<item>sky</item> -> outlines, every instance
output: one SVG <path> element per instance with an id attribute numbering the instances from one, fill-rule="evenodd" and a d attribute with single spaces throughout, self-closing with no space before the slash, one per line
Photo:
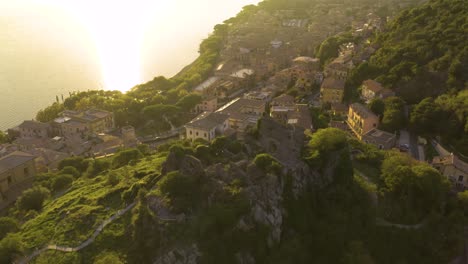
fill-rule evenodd
<path id="1" fill-rule="evenodd" d="M 128 90 L 135 85 L 149 80 L 158 75 L 169 77 L 173 75 L 196 58 L 199 44 L 203 38 L 207 37 L 214 25 L 221 22 L 238 13 L 244 5 L 259 2 L 254 0 L 171 0 L 164 1 L 152 0 L 27 0 L 16 0 L 12 1 L 0 0 L 0 16 L 21 13 L 25 19 L 29 19 L 28 13 L 52 14 L 76 21 L 85 31 L 92 43 L 85 43 L 92 52 L 96 52 L 104 88 L 109 89 Z M 84 45 L 82 42 L 75 45 Z"/>

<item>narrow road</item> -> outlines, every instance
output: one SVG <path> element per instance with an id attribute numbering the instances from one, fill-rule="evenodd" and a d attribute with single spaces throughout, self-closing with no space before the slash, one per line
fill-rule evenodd
<path id="1" fill-rule="evenodd" d="M 48 245 L 44 247 L 33 252 L 33 253 L 19 261 L 18 264 L 25 264 L 30 262 L 30 261 L 44 252 L 48 250 L 54 250 L 64 252 L 75 252 L 80 250 L 88 246 L 93 243 L 96 237 L 103 231 L 104 227 L 111 223 L 134 207 L 136 205 L 136 201 L 125 208 L 121 210 L 117 211 L 117 213 L 112 216 L 104 221 L 98 226 L 93 234 L 90 238 L 83 242 L 77 247 L 72 247 L 53 245 Z"/>

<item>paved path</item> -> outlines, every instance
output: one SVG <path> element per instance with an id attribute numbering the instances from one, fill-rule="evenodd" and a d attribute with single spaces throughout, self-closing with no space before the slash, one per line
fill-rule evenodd
<path id="1" fill-rule="evenodd" d="M 418 224 L 414 225 L 409 225 L 397 224 L 389 222 L 386 220 L 382 218 L 376 218 L 376 225 L 379 226 L 390 227 L 394 227 L 402 229 L 419 229 L 424 225 L 424 221 Z"/>
<path id="2" fill-rule="evenodd" d="M 135 206 L 136 201 L 125 208 L 121 210 L 117 211 L 117 213 L 112 216 L 101 223 L 96 229 L 92 236 L 88 239 L 76 247 L 71 247 L 55 245 L 48 245 L 42 248 L 35 251 L 30 255 L 26 257 L 18 262 L 20 264 L 25 264 L 30 262 L 30 261 L 44 252 L 48 250 L 54 250 L 64 252 L 75 252 L 80 250 L 88 246 L 93 243 L 96 237 L 101 233 L 105 226 L 106 226 L 127 212 Z"/>

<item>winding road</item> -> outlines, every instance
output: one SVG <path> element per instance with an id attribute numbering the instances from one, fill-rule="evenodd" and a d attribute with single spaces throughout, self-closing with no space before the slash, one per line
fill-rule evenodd
<path id="1" fill-rule="evenodd" d="M 122 209 L 118 211 L 112 216 L 101 223 L 95 230 L 93 234 L 90 238 L 83 242 L 77 247 L 72 247 L 53 245 L 48 245 L 44 247 L 33 252 L 33 253 L 17 262 L 19 264 L 25 264 L 30 262 L 30 261 L 44 252 L 48 250 L 52 250 L 64 252 L 74 252 L 79 251 L 93 243 L 95 239 L 103 230 L 106 226 L 127 212 L 135 206 L 137 202 L 135 202 Z"/>

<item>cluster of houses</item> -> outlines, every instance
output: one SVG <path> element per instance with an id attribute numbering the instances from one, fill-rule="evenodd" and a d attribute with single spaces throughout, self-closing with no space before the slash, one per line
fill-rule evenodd
<path id="1" fill-rule="evenodd" d="M 75 155 L 94 156 L 98 156 L 115 152 L 118 147 L 125 146 L 132 146 L 137 144 L 134 127 L 125 127 L 118 130 L 115 129 L 114 117 L 113 113 L 102 110 L 92 109 L 83 111 L 71 111 L 67 110 L 61 113 L 60 117 L 56 118 L 50 122 L 46 123 L 30 120 L 26 120 L 18 126 L 8 130 L 9 136 L 14 139 L 11 144 L 0 144 L 0 157 L 5 156 L 13 152 L 18 151 L 24 152 L 35 156 L 37 165 L 40 171 L 50 168 L 56 168 L 59 162 L 65 158 Z"/>
<path id="2" fill-rule="evenodd" d="M 202 139 L 210 141 L 219 136 L 235 136 L 241 139 L 244 137 L 249 128 L 255 127 L 259 119 L 266 115 L 268 106 L 270 106 L 270 117 L 283 124 L 304 129 L 313 129 L 312 124 L 309 107 L 305 104 L 296 104 L 294 97 L 284 94 L 275 98 L 271 99 L 271 93 L 263 92 L 252 92 L 231 101 L 216 110 L 206 111 L 202 113 L 190 122 L 185 125 L 185 137 L 191 140 Z"/>
<path id="3" fill-rule="evenodd" d="M 117 132 L 115 129 L 114 116 L 111 112 L 95 109 L 89 109 L 84 111 L 74 111 L 66 110 L 62 112 L 60 116 L 47 123 L 29 120 L 25 121 L 17 127 L 8 130 L 8 134 L 15 139 L 9 148 L 17 148 L 22 151 L 33 152 L 38 149 L 44 149 L 64 153 L 71 155 L 95 155 L 106 154 L 106 152 L 112 152 L 111 147 L 136 144 L 135 130 L 130 127 L 126 127 Z"/>
<path id="4" fill-rule="evenodd" d="M 113 113 L 96 109 L 90 109 L 85 111 L 65 111 L 51 122 L 45 123 L 29 120 L 25 121 L 18 126 L 8 130 L 9 137 L 14 138 L 12 143 L 0 144 L 0 210 L 13 203 L 24 190 L 31 187 L 36 173 L 56 169 L 60 161 L 73 155 L 96 156 L 113 153 L 119 148 L 125 146 L 134 146 L 138 143 L 134 128 L 129 125 L 118 130 L 115 129 L 114 117 Z"/>
<path id="5" fill-rule="evenodd" d="M 355 103 L 348 106 L 343 104 L 346 80 L 350 72 L 356 65 L 369 58 L 375 50 L 370 46 L 345 43 L 340 47 L 339 56 L 324 67 L 322 72 L 319 59 L 305 56 L 295 56 L 317 45 L 326 37 L 340 31 L 352 21 L 340 10 L 341 3 L 330 9 L 328 1 L 322 1 L 329 13 L 315 21 L 297 17 L 289 10 L 278 11 L 273 15 L 263 11 L 233 30 L 237 34 L 230 34 L 220 56 L 221 61 L 212 77 L 193 89 L 204 97 L 201 102 L 192 109 L 198 116 L 185 125 L 184 138 L 191 140 L 203 139 L 209 142 L 220 136 L 236 137 L 242 139 L 250 129 L 255 126 L 260 118 L 267 116 L 286 126 L 296 129 L 313 130 L 312 120 L 309 105 L 297 102 L 293 96 L 284 93 L 287 88 L 294 87 L 304 94 L 311 94 L 313 87 L 320 87 L 320 105 L 329 105 L 332 115 L 343 121 L 330 121 L 330 126 L 347 131 L 363 142 L 375 145 L 378 149 L 391 149 L 395 147 L 397 139 L 396 135 L 378 129 L 380 118 L 363 104 Z M 37 171 L 56 168 L 61 160 L 74 155 L 97 156 L 115 152 L 118 147 L 132 147 L 138 144 L 134 128 L 130 125 L 116 130 L 113 113 L 96 109 L 89 109 L 84 111 L 64 111 L 59 117 L 48 123 L 25 121 L 17 127 L 9 130 L 9 135 L 15 139 L 12 144 L 0 144 L 0 210 L 14 202 L 23 190 L 30 187 Z M 468 165 L 453 155 L 434 158 L 433 165 L 451 180 L 460 189 L 468 188 Z M 366 80 L 361 84 L 360 93 L 362 101 L 367 103 L 376 98 L 384 99 L 395 95 L 393 91 L 372 80 Z M 365 37 L 382 26 L 381 18 L 370 12 L 364 21 L 353 21 L 353 34 Z M 260 82 L 264 84 L 262 88 L 254 85 Z M 322 13 L 318 5 L 316 12 Z"/>

